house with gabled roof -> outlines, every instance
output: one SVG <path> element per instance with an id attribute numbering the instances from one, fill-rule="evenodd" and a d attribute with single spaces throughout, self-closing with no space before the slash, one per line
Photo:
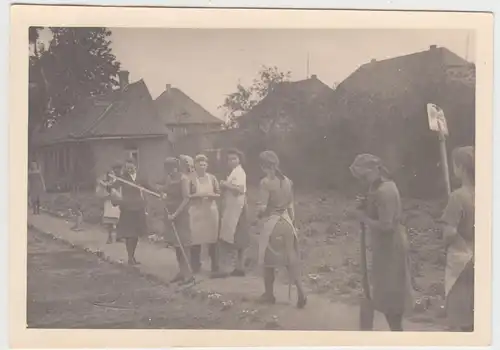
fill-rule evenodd
<path id="1" fill-rule="evenodd" d="M 306 144 L 311 138 L 297 137 L 311 125 L 322 125 L 329 122 L 328 102 L 332 99 L 333 89 L 322 81 L 317 75 L 314 74 L 304 80 L 281 82 L 270 88 L 266 96 L 249 111 L 236 118 L 237 132 L 228 129 L 228 134 L 240 133 L 246 133 L 246 137 L 240 137 L 239 147 L 246 151 L 248 163 L 253 163 L 248 172 L 249 179 L 256 179 L 262 176 L 258 164 L 258 154 L 265 149 L 272 149 L 278 153 L 284 169 L 293 177 L 295 182 L 311 181 L 310 176 L 301 176 L 300 172 L 307 168 L 306 162 L 297 160 L 306 149 Z M 239 141 L 235 136 L 227 137 L 221 133 L 220 138 Z"/>
<path id="2" fill-rule="evenodd" d="M 311 122 L 311 118 L 314 118 L 323 116 L 321 109 L 324 105 L 320 102 L 331 97 L 333 89 L 320 80 L 314 73 L 308 78 L 303 80 L 282 82 L 273 87 L 263 99 L 248 112 L 241 115 L 236 121 L 239 126 L 245 128 L 250 127 L 257 127 L 266 132 L 271 127 L 270 123 L 273 122 L 279 124 L 280 120 L 283 125 L 276 125 L 277 127 L 289 125 L 290 118 L 297 120 L 306 119 Z"/>
<path id="3" fill-rule="evenodd" d="M 330 147 L 340 154 L 327 158 L 325 167 L 336 167 L 341 173 L 331 177 L 345 186 L 352 177 L 348 170 L 349 163 L 356 154 L 366 152 L 376 154 L 382 158 L 398 183 L 403 195 L 415 197 L 446 196 L 440 161 L 438 136 L 428 128 L 427 103 L 433 103 L 442 108 L 446 117 L 449 131 L 447 145 L 450 155 L 452 149 L 457 146 L 474 145 L 475 141 L 475 66 L 448 49 L 431 45 L 428 50 L 382 60 L 374 59 L 361 66 L 341 83 L 335 91 L 330 107 L 332 115 L 331 119 L 336 121 L 337 133 L 331 138 L 333 142 Z"/>
<path id="4" fill-rule="evenodd" d="M 48 190 L 68 190 L 75 188 L 93 189 L 97 178 L 109 170 L 114 163 L 123 161 L 130 156 L 135 158 L 140 175 L 152 181 L 160 179 L 163 174 L 163 159 L 173 151 L 169 140 L 170 132 L 159 117 L 152 97 L 143 79 L 129 84 L 127 70 L 119 73 L 120 81 L 120 88 L 102 96 L 93 96 L 80 101 L 68 114 L 62 117 L 53 125 L 34 135 L 33 141 L 36 151 L 36 158 L 41 163 Z"/>
<path id="5" fill-rule="evenodd" d="M 163 93 L 155 99 L 155 105 L 159 116 L 163 124 L 168 128 L 172 135 L 171 140 L 174 144 L 182 138 L 187 136 L 203 134 L 203 133 L 217 131 L 221 129 L 224 123 L 221 119 L 213 115 L 178 88 L 170 86 L 172 84 L 167 84 Z"/>

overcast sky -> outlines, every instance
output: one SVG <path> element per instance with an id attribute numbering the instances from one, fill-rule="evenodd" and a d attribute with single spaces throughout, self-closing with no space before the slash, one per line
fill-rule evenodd
<path id="1" fill-rule="evenodd" d="M 143 77 L 154 99 L 163 92 L 166 84 L 179 88 L 217 117 L 223 117 L 223 112 L 217 108 L 223 103 L 224 96 L 234 91 L 237 83 L 249 84 L 256 75 L 261 65 L 274 65 L 283 70 L 291 70 L 293 81 L 307 78 L 307 57 L 309 53 L 309 71 L 330 86 L 343 80 L 359 66 L 375 58 L 381 60 L 428 49 L 433 44 L 446 47 L 460 56 L 474 62 L 475 47 L 473 34 L 465 30 L 450 30 L 330 29 L 295 29 L 291 30 L 263 29 L 155 29 L 112 28 L 112 49 L 117 58 L 122 64 L 122 69 L 130 70 L 130 81 L 136 81 Z"/>

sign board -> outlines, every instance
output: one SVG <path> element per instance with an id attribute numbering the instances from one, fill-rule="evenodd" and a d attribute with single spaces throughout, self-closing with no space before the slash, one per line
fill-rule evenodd
<path id="1" fill-rule="evenodd" d="M 443 110 L 435 104 L 429 103 L 427 106 L 427 110 L 429 125 L 430 129 L 434 131 L 440 132 L 444 135 L 448 135 L 448 129 L 447 124 Z"/>

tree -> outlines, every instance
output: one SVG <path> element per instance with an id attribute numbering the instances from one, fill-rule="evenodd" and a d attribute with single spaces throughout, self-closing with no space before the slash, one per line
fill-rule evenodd
<path id="1" fill-rule="evenodd" d="M 225 115 L 228 121 L 227 124 L 227 128 L 237 127 L 238 125 L 237 120 L 240 116 L 249 111 L 263 99 L 278 84 L 290 80 L 291 73 L 290 71 L 284 72 L 280 71 L 276 66 L 271 67 L 269 66 L 263 65 L 258 73 L 258 77 L 253 80 L 252 85 L 246 87 L 239 83 L 237 85 L 237 91 L 226 96 L 223 104 L 219 107 L 225 111 Z"/>
<path id="2" fill-rule="evenodd" d="M 116 77 L 120 68 L 120 63 L 116 61 L 116 57 L 111 52 L 109 36 L 112 32 L 104 28 L 51 28 L 53 37 L 43 64 L 47 77 L 49 93 L 52 99 L 53 107 L 53 113 L 56 118 L 67 113 L 81 100 L 90 96 L 101 95 L 118 86 L 119 82 Z"/>
<path id="3" fill-rule="evenodd" d="M 42 45 L 38 45 L 40 27 L 31 27 L 29 35 L 30 44 L 35 46 L 34 54 L 30 58 L 30 96 L 30 121 L 30 132 L 38 128 L 46 126 L 48 121 L 54 121 L 66 114 L 80 101 L 91 96 L 101 95 L 120 85 L 116 77 L 120 68 L 120 64 L 112 53 L 110 46 L 111 31 L 101 27 L 91 28 L 57 27 L 50 28 L 52 36 L 47 49 Z"/>

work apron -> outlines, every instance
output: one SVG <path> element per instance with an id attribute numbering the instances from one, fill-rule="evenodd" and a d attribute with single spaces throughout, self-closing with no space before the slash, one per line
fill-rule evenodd
<path id="1" fill-rule="evenodd" d="M 295 228 L 289 215 L 286 209 L 282 214 L 276 213 L 277 214 L 272 214 L 267 218 L 263 219 L 259 225 L 258 229 L 260 233 L 259 237 L 259 241 L 258 262 L 259 266 L 264 266 L 266 251 L 269 247 L 269 241 L 272 234 L 276 225 L 280 219 L 284 219 L 292 228 L 295 239 L 298 239 L 297 232 Z"/>

